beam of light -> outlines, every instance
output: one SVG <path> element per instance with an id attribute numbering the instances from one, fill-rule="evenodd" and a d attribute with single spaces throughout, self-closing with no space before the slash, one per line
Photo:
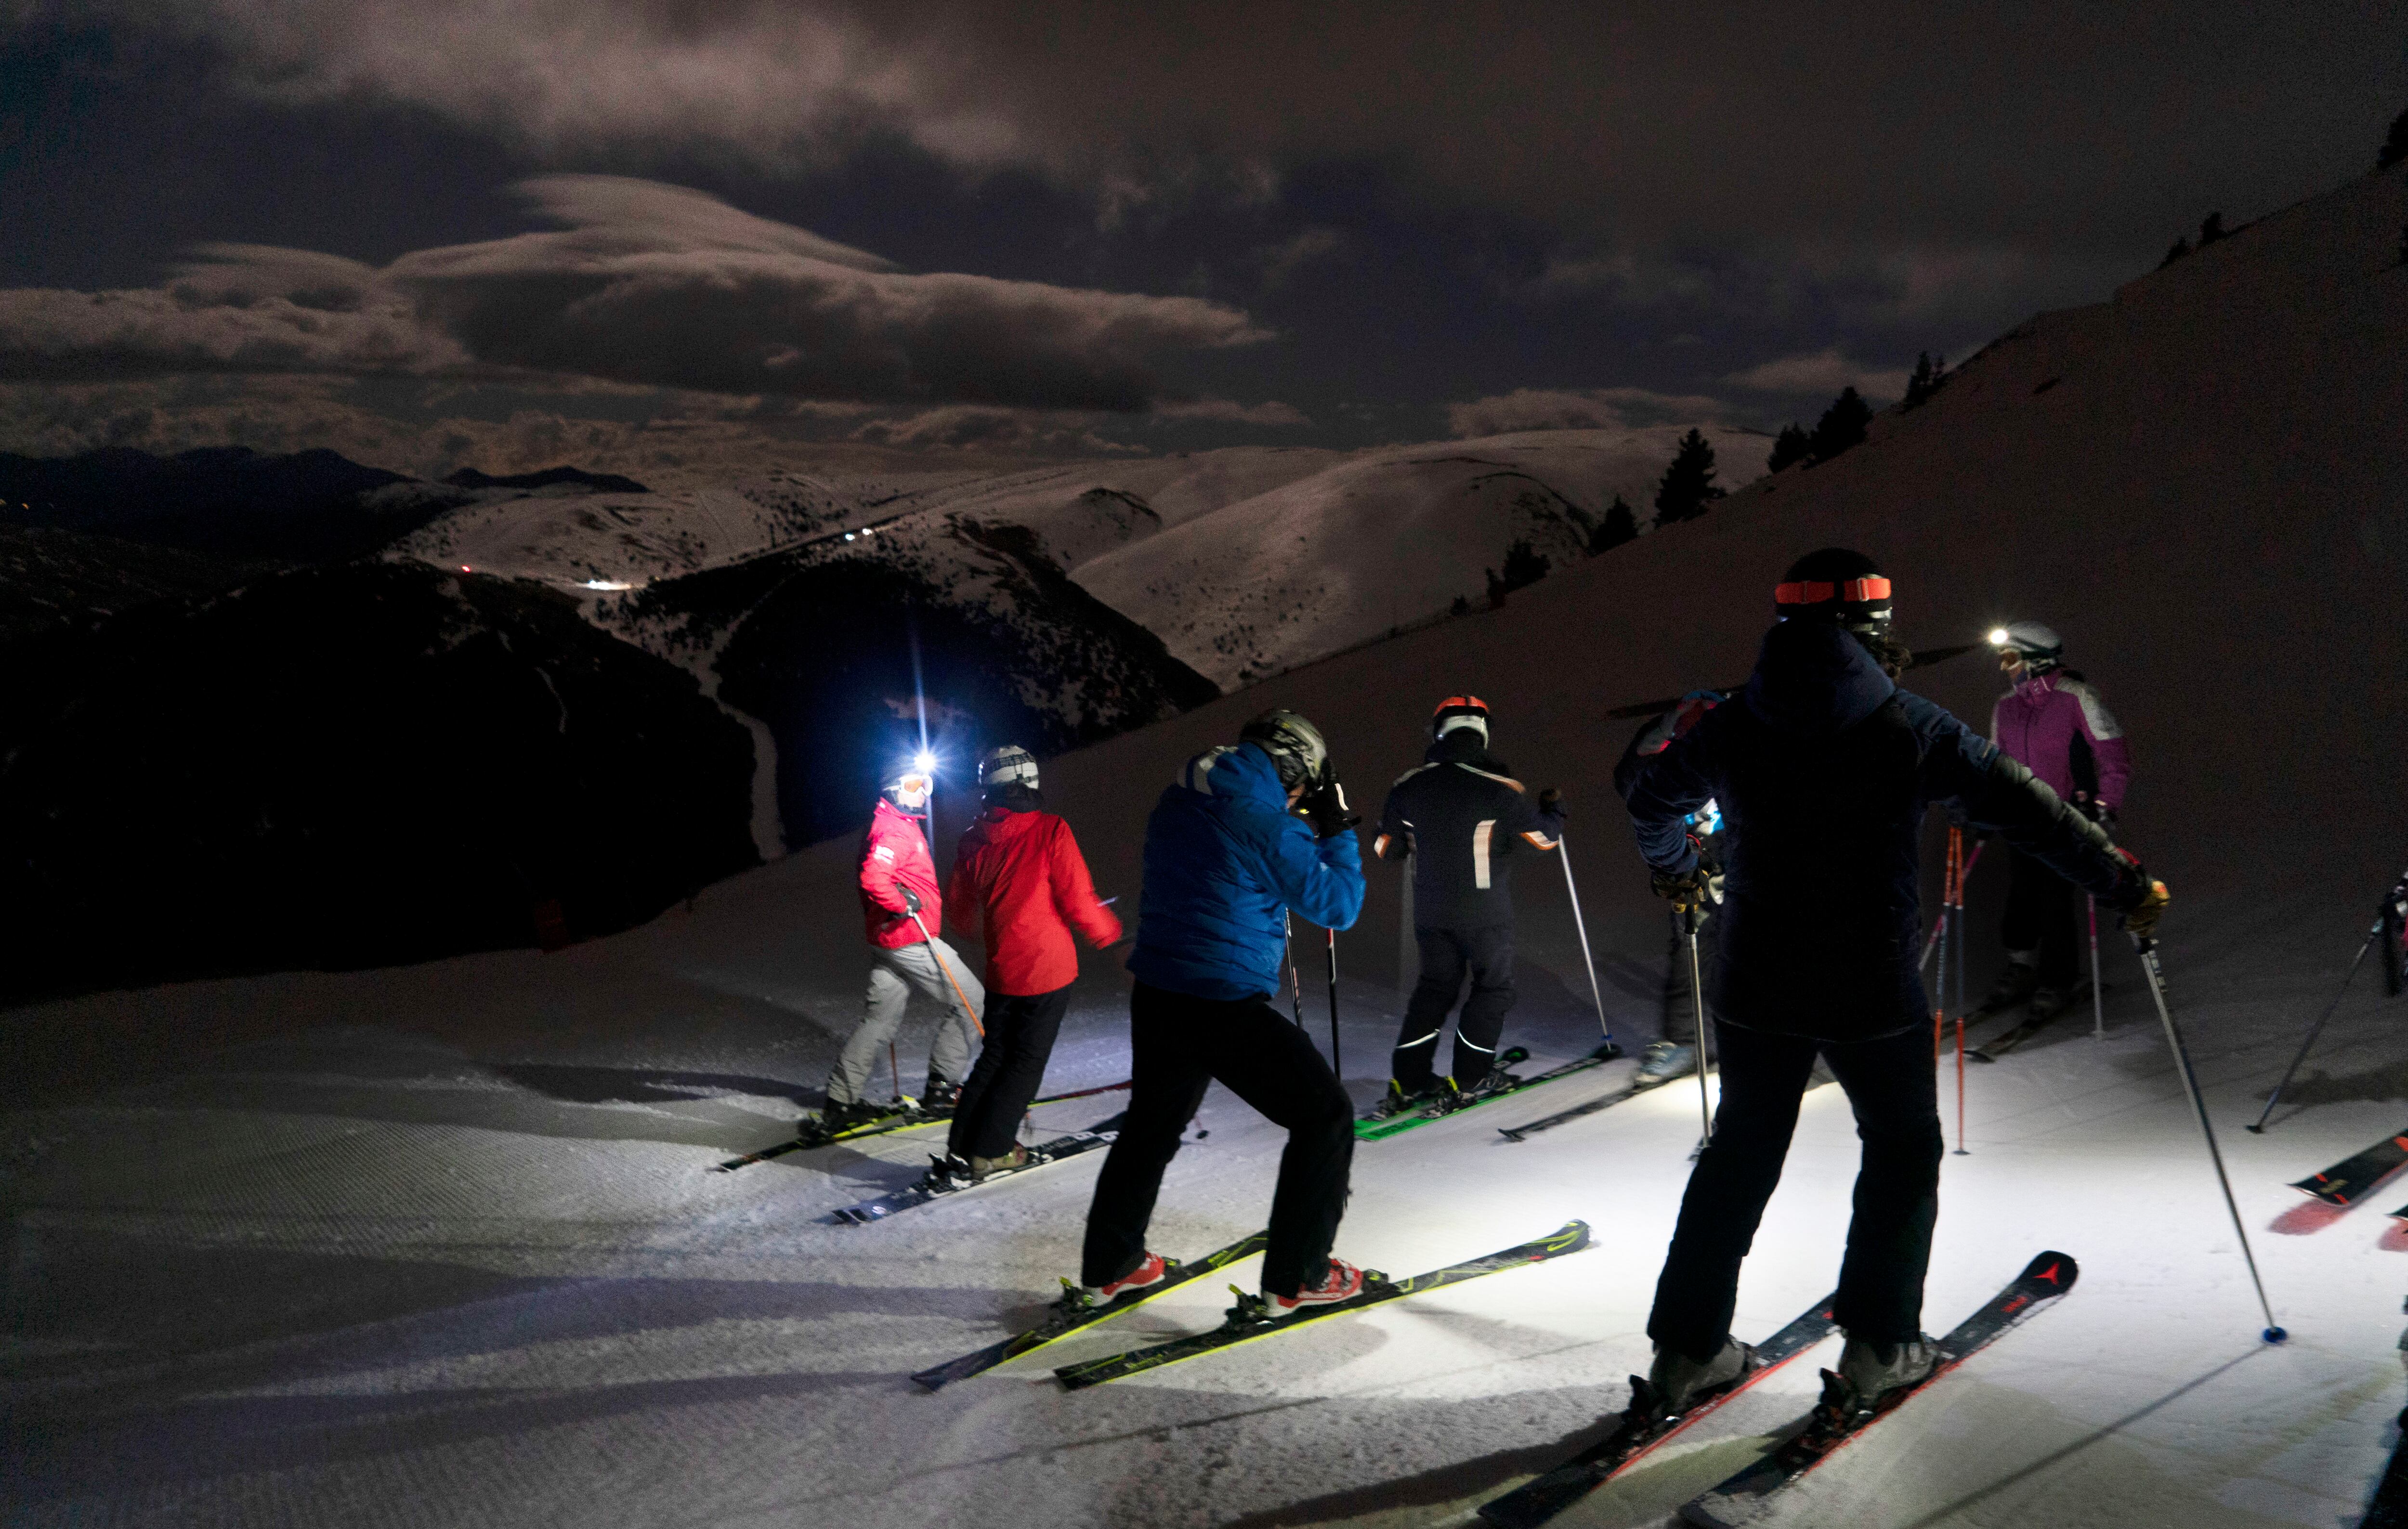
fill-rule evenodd
<path id="1" fill-rule="evenodd" d="M 907 600 L 905 610 L 909 648 L 912 672 L 919 739 L 919 757 L 924 760 L 933 760 L 929 745 L 922 658 L 917 634 L 915 610 Z"/>

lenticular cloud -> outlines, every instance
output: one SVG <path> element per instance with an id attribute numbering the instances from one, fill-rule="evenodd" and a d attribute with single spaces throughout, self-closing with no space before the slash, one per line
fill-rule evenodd
<path id="1" fill-rule="evenodd" d="M 163 288 L 95 293 L 32 289 L 0 293 L 0 379 L 51 380 L 223 372 L 554 375 L 723 393 L 866 401 L 1138 411 L 1155 397 L 1155 364 L 1173 354 L 1267 339 L 1243 311 L 1196 298 L 1108 293 L 960 274 L 899 272 L 890 262 L 687 189 L 612 176 L 547 176 L 516 188 L 555 229 L 409 253 L 380 268 L 309 251 L 228 245 L 206 247 Z"/>

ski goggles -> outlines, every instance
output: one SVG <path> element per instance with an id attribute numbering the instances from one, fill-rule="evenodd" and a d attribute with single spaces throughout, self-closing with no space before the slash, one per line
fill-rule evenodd
<path id="1" fill-rule="evenodd" d="M 1776 585 L 1776 604 L 1784 606 L 1811 606 L 1823 604 L 1836 599 L 1855 603 L 1889 600 L 1892 593 L 1891 580 L 1884 577 L 1875 576 L 1838 582 L 1807 580 L 1784 582 Z"/>

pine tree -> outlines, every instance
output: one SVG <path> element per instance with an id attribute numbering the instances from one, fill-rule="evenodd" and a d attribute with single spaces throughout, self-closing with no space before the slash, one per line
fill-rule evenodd
<path id="1" fill-rule="evenodd" d="M 1935 393 L 1947 378 L 1945 356 L 1936 358 L 1919 351 L 1916 366 L 1909 380 L 1900 407 L 1902 411 L 1919 407 Z"/>
<path id="2" fill-rule="evenodd" d="M 1502 562 L 1499 581 L 1508 591 L 1526 587 L 1542 579 L 1552 567 L 1551 560 L 1537 550 L 1530 541 L 1526 538 L 1517 540 L 1509 547 Z"/>
<path id="3" fill-rule="evenodd" d="M 2408 160 L 2408 109 L 2403 109 L 2390 125 L 2386 141 L 2378 152 L 2376 166 L 2378 170 L 2388 169 L 2393 165 Z"/>
<path id="4" fill-rule="evenodd" d="M 2224 228 L 2220 211 L 2209 213 L 2201 223 L 2197 249 L 2202 249 L 2228 236 L 2228 231 Z"/>
<path id="5" fill-rule="evenodd" d="M 1682 438 L 1660 483 L 1655 505 L 1658 526 L 1700 517 L 1710 503 L 1724 496 L 1725 491 L 1714 484 L 1715 460 L 1712 446 L 1695 426 Z"/>
<path id="6" fill-rule="evenodd" d="M 1811 453 L 1810 437 L 1804 429 L 1793 422 L 1784 426 L 1777 437 L 1767 463 L 1767 472 L 1777 473 L 1797 463 L 1807 460 Z"/>
<path id="7" fill-rule="evenodd" d="M 1828 462 L 1863 441 L 1873 412 L 1852 385 L 1845 388 L 1821 417 L 1810 438 L 1813 461 L 1818 464 Z"/>
<path id="8" fill-rule="evenodd" d="M 2158 269 L 2163 269 L 2193 251 L 2187 237 L 2178 237 L 2161 262 Z"/>
<path id="9" fill-rule="evenodd" d="M 1638 532 L 1634 510 L 1618 492 L 1608 508 L 1601 523 L 1593 530 L 1588 544 L 1589 552 L 1594 555 L 1636 539 Z"/>

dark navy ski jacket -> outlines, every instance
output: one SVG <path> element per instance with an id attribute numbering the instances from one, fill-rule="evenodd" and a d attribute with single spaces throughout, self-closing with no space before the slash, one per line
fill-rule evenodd
<path id="1" fill-rule="evenodd" d="M 1488 752 L 1476 732 L 1459 727 L 1432 743 L 1422 765 L 1397 779 L 1383 807 L 1373 851 L 1383 860 L 1413 853 L 1413 921 L 1417 928 L 1464 930 L 1510 926 L 1513 923 L 1512 872 L 1520 852 L 1555 849 L 1564 828 L 1561 811 L 1542 812 L 1503 762 Z"/>
<path id="2" fill-rule="evenodd" d="M 2134 905 L 2144 884 L 2101 832 L 2016 762 L 1931 701 L 1899 689 L 1854 637 L 1830 622 L 1799 620 L 1773 627 L 1742 698 L 1706 712 L 1690 730 L 1631 773 L 1626 795 L 1644 858 L 1656 870 L 1684 871 L 1697 861 L 1682 818 L 1712 797 L 1725 814 L 1726 894 L 1719 955 L 1719 1015 L 1739 1026 L 1841 1043 L 1876 1039 L 1930 1021 L 1918 966 L 1920 828 L 1928 805 L 1945 803 L 1974 827 L 1989 829 L 2119 910 Z"/>
<path id="3" fill-rule="evenodd" d="M 1358 840 L 1352 829 L 1317 840 L 1306 822 L 1290 812 L 1270 755 L 1257 745 L 1210 750 L 1187 763 L 1178 782 L 1166 790 L 1147 823 L 1139 935 L 1127 968 L 1147 985 L 1210 1000 L 1229 1001 L 1273 994 L 1281 988 L 1286 909 L 1325 929 L 1350 928 L 1361 912 L 1365 888 Z"/>

